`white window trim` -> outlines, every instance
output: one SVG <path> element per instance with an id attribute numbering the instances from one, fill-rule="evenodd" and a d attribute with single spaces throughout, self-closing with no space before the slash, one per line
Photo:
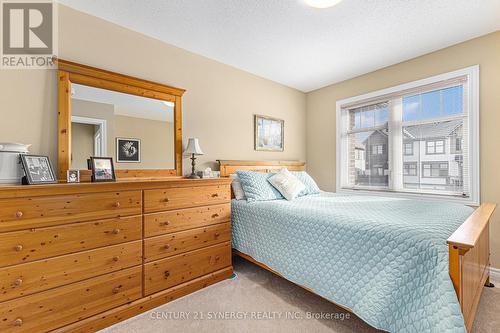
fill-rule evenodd
<path id="1" fill-rule="evenodd" d="M 479 64 L 466 68 L 399 85 L 392 87 L 345 99 L 336 102 L 336 192 L 343 193 L 387 196 L 420 199 L 429 199 L 429 198 L 451 202 L 457 202 L 477 207 L 480 203 L 480 152 L 479 103 Z M 468 77 L 467 83 L 469 94 L 468 102 L 469 150 L 470 192 L 470 197 L 466 198 L 435 194 L 421 193 L 408 193 L 374 189 L 372 190 L 342 188 L 342 175 L 347 172 L 346 167 L 347 163 L 343 163 L 342 149 L 347 149 L 342 147 L 342 139 L 341 137 L 343 128 L 342 107 L 349 104 L 360 102 L 381 96 L 396 93 L 403 90 L 412 89 L 442 81 L 448 80 L 465 75 Z"/>

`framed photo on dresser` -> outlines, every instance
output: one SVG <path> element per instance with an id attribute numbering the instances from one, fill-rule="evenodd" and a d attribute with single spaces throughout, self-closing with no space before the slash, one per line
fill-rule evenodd
<path id="1" fill-rule="evenodd" d="M 109 157 L 90 157 L 90 164 L 92 172 L 91 178 L 92 182 L 111 182 L 116 181 L 115 171 L 114 170 L 113 159 Z"/>
<path id="2" fill-rule="evenodd" d="M 21 163 L 23 167 L 25 174 L 21 182 L 26 185 L 44 184 L 57 183 L 57 180 L 48 156 L 34 155 L 25 155 L 21 154 Z"/>
<path id="3" fill-rule="evenodd" d="M 76 169 L 74 170 L 68 170 L 67 173 L 67 183 L 79 183 L 80 181 L 80 171 Z"/>

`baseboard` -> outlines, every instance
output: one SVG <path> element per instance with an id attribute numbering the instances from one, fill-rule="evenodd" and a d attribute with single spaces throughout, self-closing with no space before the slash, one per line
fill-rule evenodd
<path id="1" fill-rule="evenodd" d="M 496 283 L 499 288 L 500 286 L 500 269 L 498 268 L 490 267 L 490 279 L 492 283 Z"/>

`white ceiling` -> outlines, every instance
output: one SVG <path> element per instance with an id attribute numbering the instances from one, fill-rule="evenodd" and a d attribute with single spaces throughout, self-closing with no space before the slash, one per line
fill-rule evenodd
<path id="1" fill-rule="evenodd" d="M 317 9 L 306 6 L 302 0 L 107 0 L 58 0 L 64 4 L 201 55 L 306 92 L 434 51 L 500 29 L 500 0 L 344 0 L 336 6 L 326 9 Z"/>
<path id="2" fill-rule="evenodd" d="M 78 84 L 71 84 L 72 92 L 72 98 L 82 100 L 100 103 L 109 104 L 114 106 L 114 114 L 119 115 L 137 118 L 161 121 L 169 122 L 173 122 L 173 106 L 166 105 L 163 101 L 159 100 L 102 89 Z"/>

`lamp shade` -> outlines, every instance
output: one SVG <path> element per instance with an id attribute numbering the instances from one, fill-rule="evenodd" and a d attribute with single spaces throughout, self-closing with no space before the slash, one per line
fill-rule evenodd
<path id="1" fill-rule="evenodd" d="M 186 148 L 184 151 L 185 154 L 189 154 L 202 155 L 204 154 L 199 145 L 199 142 L 198 138 L 189 138 L 187 147 Z"/>

